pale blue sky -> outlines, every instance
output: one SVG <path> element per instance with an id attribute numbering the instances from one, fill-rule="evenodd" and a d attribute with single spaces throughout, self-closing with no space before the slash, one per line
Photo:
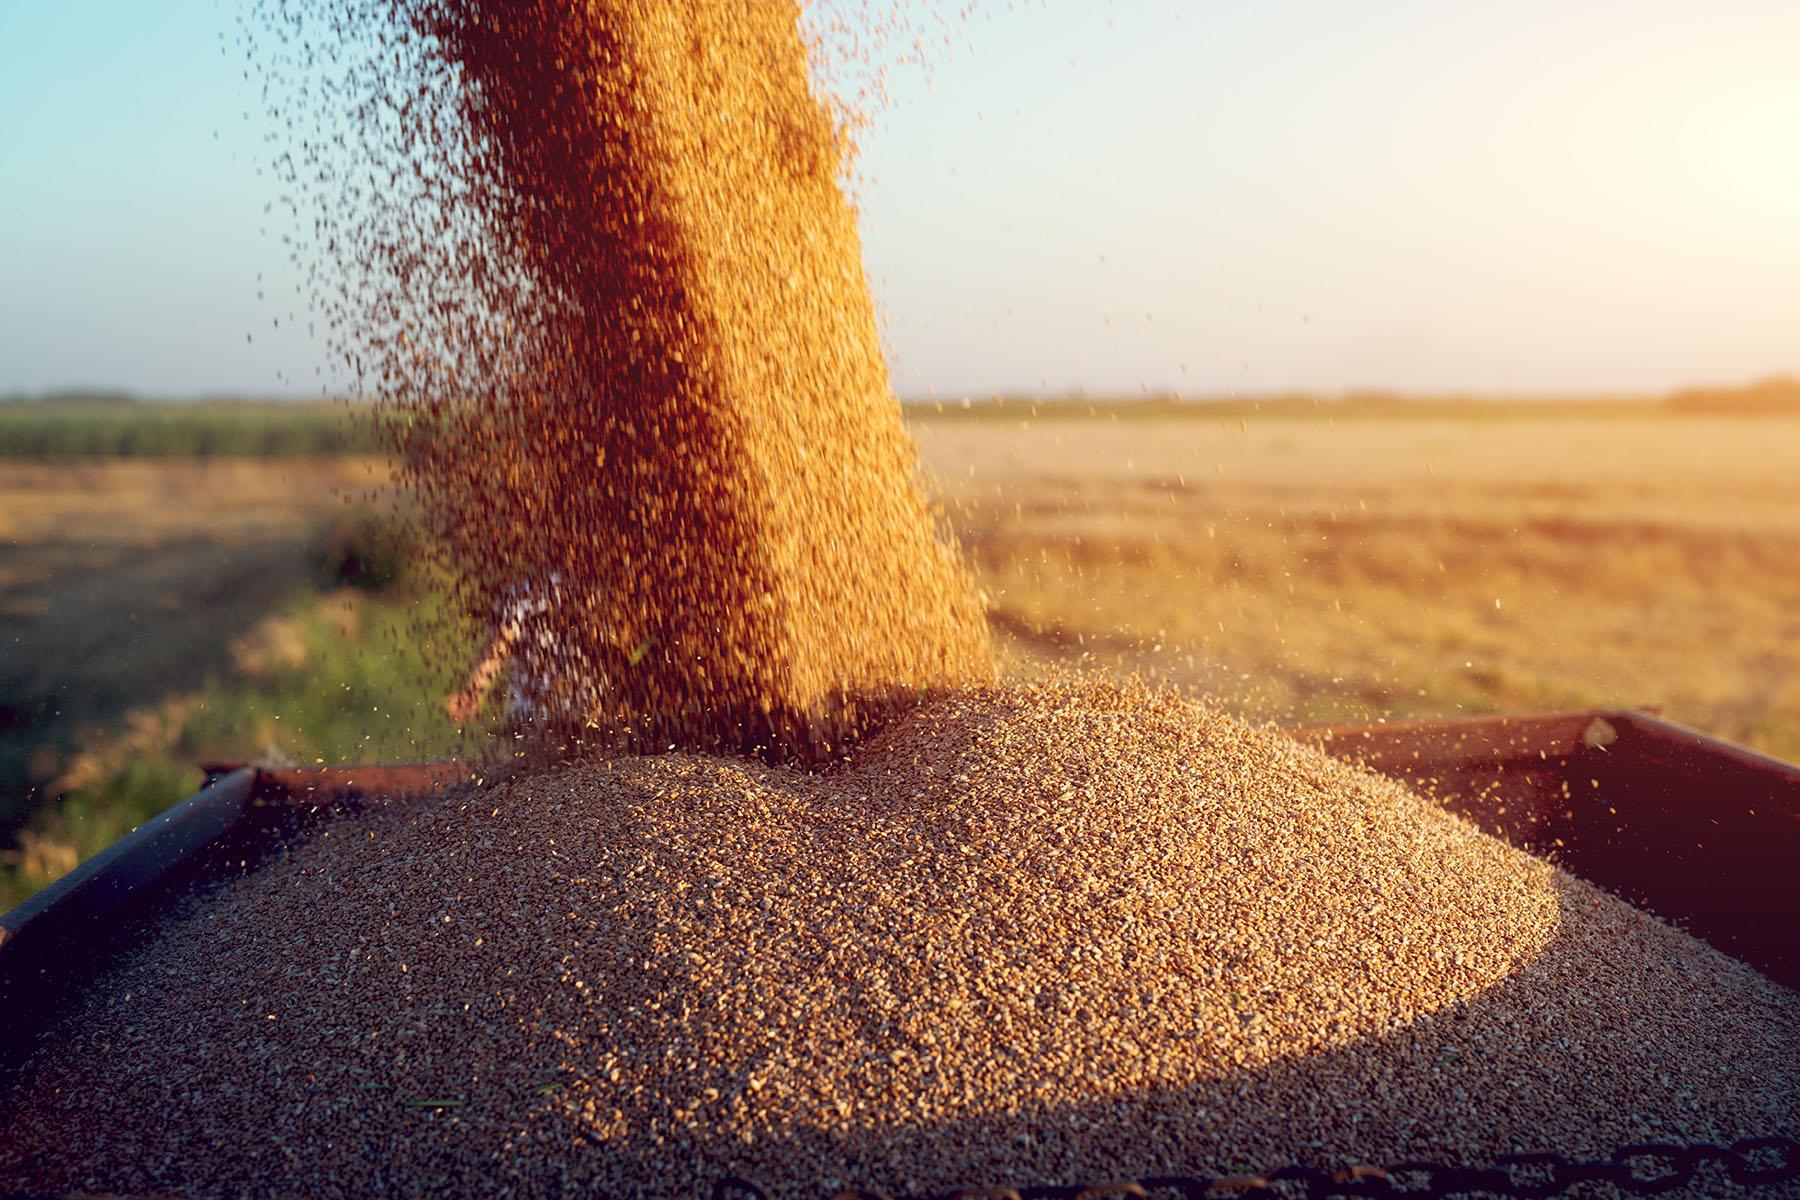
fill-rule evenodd
<path id="1" fill-rule="evenodd" d="M 905 394 L 1174 388 L 1191 394 L 1370 387 L 1530 392 L 1651 390 L 1800 370 L 1800 5 L 1788 0 L 1409 2 L 1048 2 L 986 5 L 957 27 L 963 46 L 925 72 L 903 69 L 861 161 L 866 263 L 885 316 L 897 388 Z M 262 128 L 249 120 L 231 2 L 0 2 L 0 392 L 74 384 L 118 385 L 162 393 L 314 389 L 323 351 L 305 338 L 277 226 L 258 234 L 275 188 L 257 176 Z"/>

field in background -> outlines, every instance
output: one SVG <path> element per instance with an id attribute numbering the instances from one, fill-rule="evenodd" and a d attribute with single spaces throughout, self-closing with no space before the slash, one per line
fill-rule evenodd
<path id="1" fill-rule="evenodd" d="M 109 458 L 317 457 L 322 455 L 375 453 L 378 444 L 365 408 L 336 401 L 214 399 L 175 403 L 142 401 L 127 393 L 66 391 L 33 398 L 20 395 L 0 397 L 0 461 L 65 462 Z M 968 420 L 1013 423 L 1022 415 L 1043 421 L 1196 419 L 1203 414 L 1222 419 L 1352 420 L 1442 418 L 1460 421 L 1515 420 L 1521 410 L 1571 417 L 1615 418 L 1666 415 L 1800 415 L 1800 381 L 1776 376 L 1742 388 L 1694 389 L 1663 397 L 1570 398 L 1528 401 L 1357 393 L 1335 399 L 1296 394 L 1237 400 L 1182 401 L 1160 396 L 1097 403 L 1084 397 L 1007 401 L 912 402 L 908 410 L 938 422 Z"/>
<path id="2" fill-rule="evenodd" d="M 0 403 L 0 460 L 67 461 L 114 457 L 220 458 L 229 457 L 309 457 L 370 452 L 375 442 L 368 421 L 348 419 L 352 410 L 336 402 L 213 400 L 178 403 L 139 402 L 123 394 L 65 394 L 38 401 L 13 400 Z"/>
<path id="3" fill-rule="evenodd" d="M 1255 719 L 1298 720 L 1651 703 L 1675 718 L 1800 761 L 1800 416 L 1731 414 L 1719 404 L 1401 405 L 1373 402 L 1315 406 L 1305 401 L 1198 410 L 1188 406 L 979 405 L 913 412 L 924 464 L 991 600 L 991 618 L 1010 670 L 1024 675 L 1071 663 L 1134 672 L 1207 693 Z M 0 461 L 0 498 L 0 907 L 7 906 L 193 788 L 202 757 L 343 761 L 444 756 L 461 745 L 438 708 L 447 680 L 416 641 L 417 618 L 438 601 L 428 578 L 348 579 L 343 550 L 361 539 L 355 505 L 383 475 L 379 463 L 357 457 L 201 458 L 141 435 L 162 413 L 90 409 L 105 435 L 64 414 L 64 446 L 134 445 L 136 456 L 12 453 L 4 437 L 12 406 L 0 404 Z M 330 431 L 327 411 L 289 419 L 301 445 Z M 230 445 L 234 411 L 220 408 L 204 446 Z"/>
<path id="4" fill-rule="evenodd" d="M 438 757 L 455 749 L 458 740 L 429 697 L 438 680 L 412 636 L 418 607 L 435 603 L 429 583 L 403 575 L 378 537 L 379 522 L 358 504 L 385 469 L 368 459 L 332 457 L 269 460 L 117 459 L 75 463 L 0 463 L 0 910 L 17 901 L 197 786 L 199 761 L 214 757 L 302 762 Z"/>
<path id="5" fill-rule="evenodd" d="M 1309 720 L 1610 705 L 1660 705 L 1668 716 L 1800 760 L 1800 418 L 1676 415 L 1658 405 L 1602 413 L 1482 409 L 1477 419 L 1434 412 L 1361 419 L 1158 416 L 1124 419 L 941 418 L 914 423 L 923 454 L 984 585 L 1014 670 L 1078 661 L 1136 671 L 1219 696 L 1229 707 L 1260 719 Z"/>

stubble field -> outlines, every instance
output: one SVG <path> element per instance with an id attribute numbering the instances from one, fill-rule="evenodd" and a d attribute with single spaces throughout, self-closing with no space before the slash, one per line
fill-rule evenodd
<path id="1" fill-rule="evenodd" d="M 1229 709 L 1277 722 L 1639 705 L 1791 760 L 1800 760 L 1800 417 L 1675 414 L 1649 403 L 1608 409 L 1438 408 L 1396 413 L 1224 410 L 993 408 L 912 416 L 923 464 L 976 571 L 1008 672 L 1025 676 L 1068 663 L 1139 674 L 1220 698 Z M 15 901 L 189 789 L 200 757 L 262 757 L 298 761 L 432 757 L 457 750 L 431 661 L 409 639 L 418 605 L 436 603 L 427 579 L 357 591 L 318 576 L 319 535 L 381 472 L 363 458 L 164 459 L 0 463 L 0 906 Z"/>
<path id="2" fill-rule="evenodd" d="M 1013 670 L 1082 658 L 1219 695 L 1235 710 L 1276 720 L 1362 719 L 1389 715 L 1538 710 L 1599 705 L 1660 705 L 1666 716 L 1800 760 L 1800 421 L 1790 417 L 1680 417 L 1646 404 L 1613 412 L 1373 416 L 1053 417 L 1001 410 L 916 421 L 923 456 L 980 576 Z"/>

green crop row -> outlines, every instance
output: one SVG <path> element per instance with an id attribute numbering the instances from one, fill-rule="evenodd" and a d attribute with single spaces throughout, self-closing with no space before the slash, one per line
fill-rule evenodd
<path id="1" fill-rule="evenodd" d="M 19 401 L 0 403 L 0 460 L 64 461 L 103 457 L 285 457 L 369 452 L 375 448 L 373 432 L 365 414 L 338 402 L 210 401 L 187 403 L 136 402 L 125 398 L 96 398 L 82 401 Z"/>

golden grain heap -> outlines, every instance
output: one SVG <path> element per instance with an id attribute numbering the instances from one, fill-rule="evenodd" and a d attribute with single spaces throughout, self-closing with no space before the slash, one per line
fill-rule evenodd
<path id="1" fill-rule="evenodd" d="M 1059 685 L 960 695 L 907 711 L 825 771 L 686 753 L 589 761 L 552 774 L 368 812 L 180 912 L 103 977 L 0 1102 L 0 1191 L 348 1195 L 498 1194 L 705 1197 L 729 1174 L 755 1179 L 786 1200 L 857 1186 L 916 1197 L 962 1185 L 1017 1186 L 1414 1158 L 1477 1164 L 1519 1149 L 1603 1157 L 1627 1142 L 1731 1139 L 1793 1129 L 1800 1120 L 1800 998 L 1709 946 L 1495 839 L 1396 785 L 1181 699 L 1136 688 Z M 1708 1171 L 1686 1195 L 1732 1195 L 1724 1176 Z"/>
<path id="2" fill-rule="evenodd" d="M 470 611 L 487 611 L 515 587 L 560 580 L 558 688 L 581 715 L 641 745 L 753 747 L 805 759 L 828 752 L 897 700 L 991 676 L 984 612 L 950 544 L 936 533 L 881 354 L 852 208 L 840 186 L 845 150 L 839 124 L 812 88 L 798 5 L 790 0 L 737 5 L 654 0 L 510 3 L 400 3 L 390 39 L 405 33 L 444 88 L 429 122 L 405 104 L 407 82 L 382 85 L 394 119 L 421 125 L 410 176 L 430 199 L 344 239 L 380 270 L 362 269 L 356 320 L 393 329 L 362 337 L 358 366 L 370 379 L 405 482 L 421 497 L 434 541 Z"/>

